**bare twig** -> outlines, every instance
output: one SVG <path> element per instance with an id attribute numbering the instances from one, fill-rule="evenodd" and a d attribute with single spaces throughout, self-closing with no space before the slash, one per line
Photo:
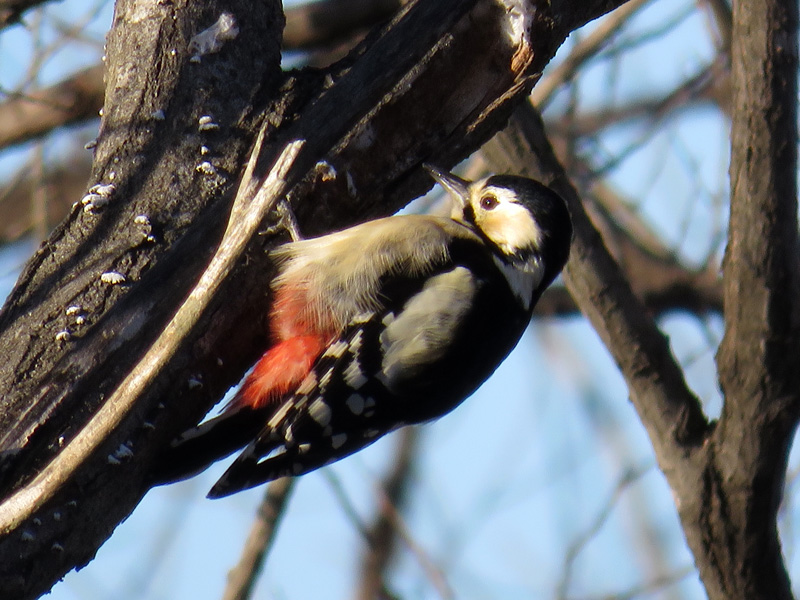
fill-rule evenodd
<path id="1" fill-rule="evenodd" d="M 258 510 L 238 563 L 228 574 L 228 581 L 223 596 L 223 600 L 245 600 L 251 597 L 257 579 L 263 567 L 264 562 L 274 541 L 278 525 L 287 504 L 296 479 L 292 478 L 281 478 L 269 484 Z"/>
<path id="2" fill-rule="evenodd" d="M 199 282 L 157 340 L 94 417 L 52 461 L 27 485 L 0 504 L 0 533 L 6 533 L 21 523 L 46 502 L 71 474 L 122 420 L 162 365 L 173 353 L 180 341 L 193 326 L 208 304 L 224 278 L 269 211 L 284 194 L 287 175 L 296 156 L 302 147 L 304 141 L 295 141 L 287 145 L 246 209 L 230 221 L 220 246 Z M 244 203 L 242 198 L 253 192 L 253 183 L 246 175 L 242 180 L 237 197 L 238 204 Z M 259 142 L 253 151 L 248 169 L 250 175 L 261 147 Z"/>
<path id="3" fill-rule="evenodd" d="M 615 487 L 591 523 L 568 547 L 564 561 L 563 573 L 558 586 L 556 594 L 560 600 L 566 600 L 568 593 L 575 561 L 586 546 L 599 532 L 609 518 L 613 510 L 617 505 L 622 495 L 630 485 L 636 482 L 652 468 L 649 464 L 648 466 L 631 467 L 626 470 L 619 479 Z"/>
<path id="4" fill-rule="evenodd" d="M 614 34 L 650 0 L 632 0 L 607 16 L 600 25 L 574 47 L 568 56 L 554 69 L 539 81 L 531 94 L 531 101 L 537 108 L 543 108 L 552 98 L 559 87 L 572 78 L 577 70 L 585 65 L 587 60 L 602 50 L 612 39 Z"/>
<path id="5" fill-rule="evenodd" d="M 57 127 L 96 118 L 104 98 L 103 79 L 103 67 L 99 65 L 80 72 L 53 86 L 28 94 L 13 95 L 0 105 L 0 148 L 4 148 L 48 133 Z"/>
<path id="6" fill-rule="evenodd" d="M 392 467 L 382 483 L 378 496 L 379 508 L 367 533 L 370 543 L 364 556 L 361 569 L 360 585 L 356 597 L 362 600 L 373 600 L 385 591 L 385 574 L 396 548 L 396 530 L 384 507 L 389 504 L 396 512 L 402 511 L 406 501 L 410 476 L 413 468 L 413 461 L 419 437 L 419 429 L 415 427 L 406 427 L 398 433 L 399 442 Z"/>

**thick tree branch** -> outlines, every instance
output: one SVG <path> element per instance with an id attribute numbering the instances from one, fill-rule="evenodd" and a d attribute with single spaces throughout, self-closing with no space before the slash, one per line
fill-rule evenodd
<path id="1" fill-rule="evenodd" d="M 22 15 L 27 11 L 48 1 L 49 0 L 0 0 L 0 30 L 10 25 L 20 22 Z"/>
<path id="2" fill-rule="evenodd" d="M 796 367 L 800 349 L 800 269 L 798 263 L 797 136 L 798 3 L 773 0 L 756 5 L 741 1 L 734 2 L 732 47 L 733 113 L 731 136 L 731 205 L 727 247 L 723 265 L 726 329 L 717 357 L 721 388 L 726 401 L 713 439 L 704 476 L 702 504 L 684 508 L 705 529 L 702 544 L 711 560 L 697 561 L 710 598 L 792 598 L 791 588 L 781 555 L 776 526 L 790 444 L 797 425 L 800 402 L 800 370 Z"/>
<path id="3" fill-rule="evenodd" d="M 104 99 L 103 65 L 99 64 L 69 76 L 57 84 L 26 94 L 12 94 L 0 104 L 0 149 L 31 140 L 49 133 L 54 129 L 96 118 Z M 388 19 L 400 6 L 399 0 L 381 0 L 377 2 L 361 0 L 326 0 L 289 8 L 286 12 L 286 27 L 283 40 L 283 50 L 294 50 L 325 45 L 352 35 L 354 31 L 372 26 Z"/>
<path id="4" fill-rule="evenodd" d="M 417 166 L 428 159 L 448 167 L 474 150 L 501 124 L 570 31 L 562 25 L 592 18 L 610 2 L 562 2 L 557 13 L 550 2 L 534 2 L 528 17 L 490 0 L 446 0 L 415 3 L 384 30 L 369 37 L 352 56 L 326 73 L 309 72 L 281 82 L 277 70 L 280 21 L 276 3 L 257 5 L 264 14 L 253 14 L 253 3 L 159 4 L 137 0 L 120 0 L 109 41 L 106 103 L 91 182 L 98 184 L 29 264 L 0 317 L 0 346 L 7 360 L 0 367 L 0 473 L 4 495 L 21 490 L 89 423 L 148 351 L 204 270 L 222 234 L 236 173 L 261 116 L 266 114 L 267 136 L 262 164 L 269 164 L 288 139 L 308 140 L 297 159 L 293 177 L 308 174 L 291 194 L 304 233 L 312 235 L 368 217 L 392 213 L 430 183 Z M 271 272 L 263 247 L 272 240 L 258 235 L 167 362 L 112 433 L 38 511 L 0 539 L 0 595 L 24 598 L 43 592 L 70 567 L 85 563 L 146 490 L 149 465 L 164 444 L 194 423 L 235 382 L 265 343 L 263 322 Z M 193 37 L 224 14 L 234 15 L 239 31 L 216 52 L 199 56 L 188 48 Z"/>

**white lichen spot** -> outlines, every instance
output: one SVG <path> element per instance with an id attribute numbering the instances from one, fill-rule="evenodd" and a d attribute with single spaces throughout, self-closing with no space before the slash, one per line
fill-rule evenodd
<path id="1" fill-rule="evenodd" d="M 213 165 L 213 164 L 207 161 L 203 161 L 195 167 L 195 170 L 206 175 L 212 176 L 217 174 L 216 168 Z"/>
<path id="2" fill-rule="evenodd" d="M 59 447 L 63 447 L 65 443 L 65 436 L 61 435 L 57 438 L 57 442 L 59 446 Z"/>
<path id="3" fill-rule="evenodd" d="M 188 47 L 189 51 L 192 55 L 190 62 L 200 62 L 201 57 L 205 55 L 215 53 L 220 51 L 225 43 L 236 38 L 239 32 L 239 29 L 234 16 L 229 13 L 222 13 L 214 24 L 196 35 L 191 40 Z"/>
<path id="4" fill-rule="evenodd" d="M 200 154 L 202 155 L 206 155 L 210 153 L 210 149 L 206 146 L 205 145 L 201 145 L 200 148 Z"/>
<path id="5" fill-rule="evenodd" d="M 142 425 L 143 430 L 144 429 L 153 430 L 155 429 L 155 425 L 152 423 L 148 421 L 144 421 Z"/>
<path id="6" fill-rule="evenodd" d="M 55 511 L 53 514 L 53 519 L 56 521 L 60 521 L 62 517 L 61 513 L 59 511 Z"/>
<path id="7" fill-rule="evenodd" d="M 140 214 L 134 217 L 134 223 L 140 225 L 144 225 L 148 226 L 150 225 L 150 221 L 148 216 L 144 214 Z"/>
<path id="8" fill-rule="evenodd" d="M 89 192 L 85 196 L 81 198 L 80 203 L 81 205 L 86 206 L 93 204 L 96 201 L 100 201 L 104 200 L 104 197 L 94 193 Z"/>
<path id="9" fill-rule="evenodd" d="M 298 451 L 301 453 L 307 453 L 311 448 L 311 444 L 309 443 L 302 443 L 298 445 Z"/>
<path id="10" fill-rule="evenodd" d="M 109 197 L 96 194 L 87 194 L 81 201 L 84 205 L 83 212 L 93 214 L 96 209 L 100 209 L 106 206 L 109 202 Z"/>
<path id="11" fill-rule="evenodd" d="M 74 500 L 69 500 L 66 504 L 68 507 L 73 508 L 77 507 L 78 506 L 78 502 L 77 501 L 73 499 Z"/>
<path id="12" fill-rule="evenodd" d="M 108 176 L 109 180 L 113 181 L 116 177 L 116 173 L 115 171 L 111 171 Z M 118 162 L 120 158 L 116 157 L 115 157 L 114 162 Z"/>
<path id="13" fill-rule="evenodd" d="M 68 341 L 71 337 L 70 331 L 66 330 L 62 330 L 58 332 L 57 332 L 55 336 L 55 340 L 59 342 L 64 342 Z"/>
<path id="14" fill-rule="evenodd" d="M 96 184 L 89 189 L 89 194 L 97 194 L 101 196 L 108 197 L 112 195 L 116 190 L 116 186 L 112 183 L 107 184 Z M 111 174 L 108 176 L 113 180 L 113 175 Z"/>
<path id="15" fill-rule="evenodd" d="M 151 116 L 154 120 L 161 121 L 165 120 L 165 114 L 163 110 L 159 109 L 150 114 L 152 115 Z"/>
<path id="16" fill-rule="evenodd" d="M 64 550 L 64 546 L 57 542 L 54 542 L 51 547 L 51 551 L 52 550 L 56 552 L 63 552 Z"/>
<path id="17" fill-rule="evenodd" d="M 90 150 L 95 148 L 96 147 L 98 142 L 97 139 L 93 139 L 85 144 L 84 147 L 85 150 Z"/>
<path id="18" fill-rule="evenodd" d="M 74 320 L 75 325 L 80 326 L 84 325 L 86 322 L 86 318 L 82 315 L 78 315 Z"/>
<path id="19" fill-rule="evenodd" d="M 40 519 L 37 517 L 36 517 L 32 519 L 33 524 L 37 526 L 40 526 L 42 523 L 41 519 Z"/>
<path id="20" fill-rule="evenodd" d="M 29 542 L 34 540 L 35 539 L 35 535 L 31 532 L 26 530 L 21 535 L 20 540 L 24 542 Z"/>
<path id="21" fill-rule="evenodd" d="M 203 384 L 200 375 L 196 377 L 190 377 L 187 382 L 189 389 L 192 390 L 203 388 Z"/>
<path id="22" fill-rule="evenodd" d="M 371 439 L 377 436 L 380 432 L 379 430 L 373 429 L 369 429 L 364 432 L 364 437 L 370 439 Z"/>
<path id="23" fill-rule="evenodd" d="M 133 451 L 125 444 L 121 444 L 114 453 L 114 457 L 121 460 L 126 459 L 133 457 Z"/>
<path id="24" fill-rule="evenodd" d="M 65 310 L 65 314 L 68 316 L 74 316 L 80 314 L 82 311 L 82 307 L 79 305 L 71 305 Z"/>
<path id="25" fill-rule="evenodd" d="M 199 131 L 205 131 L 217 129 L 219 128 L 219 125 L 213 121 L 213 117 L 209 115 L 202 115 L 198 120 L 198 127 Z"/>
<path id="26" fill-rule="evenodd" d="M 109 271 L 101 274 L 100 279 L 102 282 L 111 285 L 120 285 L 126 281 L 126 277 L 122 274 L 118 272 L 114 271 Z"/>
<path id="27" fill-rule="evenodd" d="M 102 107 L 100 110 L 99 108 L 98 115 L 99 117 L 103 117 L 104 113 L 104 111 Z"/>
<path id="28" fill-rule="evenodd" d="M 316 172 L 320 174 L 321 179 L 323 182 L 335 180 L 337 176 L 337 172 L 333 165 L 328 162 L 323 160 L 316 163 L 315 168 Z"/>

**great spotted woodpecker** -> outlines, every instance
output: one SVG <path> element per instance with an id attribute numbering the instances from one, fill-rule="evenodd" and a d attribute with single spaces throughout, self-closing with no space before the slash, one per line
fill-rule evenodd
<path id="1" fill-rule="evenodd" d="M 500 174 L 472 183 L 429 166 L 425 168 L 455 199 L 451 217 L 404 215 L 375 220 L 322 237 L 288 243 L 273 252 L 280 269 L 274 284 L 274 303 L 269 317 L 273 344 L 262 356 L 225 412 L 174 442 L 159 482 L 175 479 L 177 471 L 193 470 L 247 445 L 213 488 L 208 497 L 222 497 L 282 476 L 297 476 L 350 455 L 400 426 L 428 421 L 446 414 L 474 392 L 495 370 L 521 338 L 539 296 L 561 271 L 568 257 L 572 228 L 566 204 L 554 191 L 531 179 Z"/>

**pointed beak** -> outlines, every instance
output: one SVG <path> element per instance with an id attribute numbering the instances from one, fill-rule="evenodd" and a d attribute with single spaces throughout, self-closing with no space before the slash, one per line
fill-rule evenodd
<path id="1" fill-rule="evenodd" d="M 439 169 L 432 165 L 423 163 L 423 167 L 439 184 L 459 202 L 461 206 L 467 206 L 469 199 L 468 182 L 453 174 Z"/>

